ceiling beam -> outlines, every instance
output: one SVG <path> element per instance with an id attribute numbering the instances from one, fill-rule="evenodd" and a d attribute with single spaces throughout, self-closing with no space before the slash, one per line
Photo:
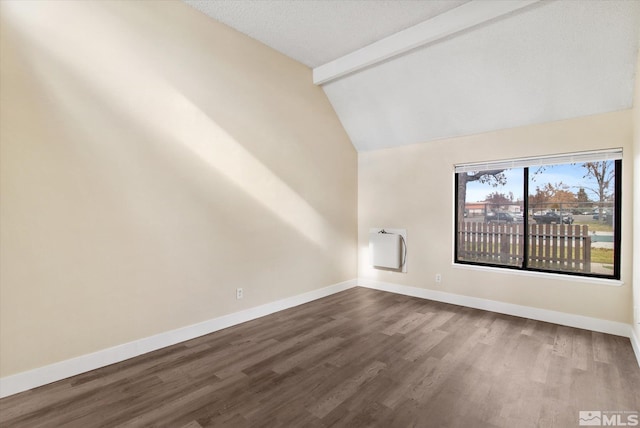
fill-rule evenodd
<path id="1" fill-rule="evenodd" d="M 458 7 L 387 37 L 323 65 L 313 68 L 313 80 L 315 85 L 321 85 L 375 64 L 389 59 L 424 45 L 432 43 L 451 35 L 528 6 L 540 0 L 473 0 Z"/>

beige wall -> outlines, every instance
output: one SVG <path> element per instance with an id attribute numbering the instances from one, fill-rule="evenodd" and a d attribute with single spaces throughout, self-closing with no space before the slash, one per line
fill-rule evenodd
<path id="1" fill-rule="evenodd" d="M 1 104 L 0 376 L 6 376 L 348 280 L 357 276 L 357 155 L 322 90 L 313 85 L 310 69 L 212 20 L 180 2 L 156 1 L 122 2 L 6 2 L 0 2 Z M 235 300 L 235 287 L 244 287 L 245 300 Z"/>
<path id="2" fill-rule="evenodd" d="M 623 193 L 622 242 L 622 287 L 537 276 L 465 268 L 452 265 L 453 256 L 454 164 L 608 148 L 623 147 L 625 153 L 632 153 L 632 112 L 628 110 L 614 113 L 487 133 L 359 154 L 358 178 L 359 240 L 359 276 L 380 281 L 434 290 L 627 323 L 631 322 L 631 302 L 632 196 L 632 155 L 623 158 L 623 189 L 630 189 Z M 367 262 L 368 229 L 372 227 L 407 228 L 408 237 L 407 274 L 371 269 Z M 436 284 L 434 278 L 436 273 L 442 274 L 442 284 Z"/>
<path id="3" fill-rule="evenodd" d="M 634 163 L 633 196 L 633 210 L 634 214 L 633 231 L 633 267 L 633 285 L 634 297 L 633 299 L 635 311 L 634 325 L 636 337 L 640 340 L 640 51 L 637 58 L 635 81 L 633 120 L 634 135 L 633 146 Z"/>

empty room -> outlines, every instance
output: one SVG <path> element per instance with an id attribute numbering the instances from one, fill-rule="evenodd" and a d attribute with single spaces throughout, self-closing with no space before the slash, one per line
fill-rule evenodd
<path id="1" fill-rule="evenodd" d="M 0 427 L 525 427 L 640 426 L 640 1 L 619 0 L 0 0 Z"/>

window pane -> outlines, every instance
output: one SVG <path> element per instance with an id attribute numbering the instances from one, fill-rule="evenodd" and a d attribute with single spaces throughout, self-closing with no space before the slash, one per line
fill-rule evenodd
<path id="1" fill-rule="evenodd" d="M 602 161 L 585 163 L 530 167 L 528 205 L 529 211 L 528 258 L 527 265 L 531 268 L 555 271 L 614 276 L 615 174 L 615 161 Z"/>
<path id="2" fill-rule="evenodd" d="M 524 207 L 523 194 L 524 185 L 523 180 L 524 172 L 521 168 L 471 172 L 456 173 L 457 183 L 457 247 L 456 261 L 521 267 L 523 263 L 524 229 L 522 212 Z"/>

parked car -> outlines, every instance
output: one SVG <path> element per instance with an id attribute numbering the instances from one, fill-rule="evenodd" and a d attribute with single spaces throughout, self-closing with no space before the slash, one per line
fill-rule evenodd
<path id="1" fill-rule="evenodd" d="M 488 223 L 511 223 L 516 221 L 511 213 L 507 212 L 489 212 L 485 217 L 485 221 Z"/>
<path id="2" fill-rule="evenodd" d="M 594 220 L 599 220 L 599 212 L 596 210 L 594 210 L 592 218 Z M 608 218 L 608 212 L 605 210 L 604 209 L 602 213 L 603 215 L 603 219 L 605 222 Z"/>
<path id="3" fill-rule="evenodd" d="M 533 219 L 539 224 L 558 224 L 562 223 L 567 224 L 573 224 L 574 220 L 572 214 L 568 213 L 551 211 L 548 211 L 543 214 L 534 214 Z"/>

